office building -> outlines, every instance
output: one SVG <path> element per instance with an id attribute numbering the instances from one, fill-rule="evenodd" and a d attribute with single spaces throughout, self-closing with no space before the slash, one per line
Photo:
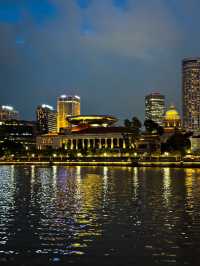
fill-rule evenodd
<path id="1" fill-rule="evenodd" d="M 155 92 L 150 94 L 145 97 L 145 119 L 152 120 L 160 125 L 162 125 L 165 111 L 165 97 L 159 93 L 157 92 Z"/>
<path id="2" fill-rule="evenodd" d="M 34 149 L 36 144 L 36 123 L 31 121 L 17 120 L 9 120 L 1 122 L 0 127 L 0 143 L 3 143 L 8 141 L 12 143 L 19 144 L 23 145 L 24 149 L 28 150 L 29 149 Z"/>
<path id="3" fill-rule="evenodd" d="M 55 110 L 50 106 L 45 104 L 41 104 L 43 105 L 38 106 L 36 110 L 37 125 L 37 129 L 39 134 L 46 134 L 51 132 L 53 133 L 57 132 L 57 115 Z"/>
<path id="4" fill-rule="evenodd" d="M 70 125 L 68 121 L 67 120 L 68 117 L 72 116 L 76 116 L 80 115 L 80 97 L 75 95 L 76 96 L 61 95 L 57 100 L 57 131 L 60 132 L 60 130 L 66 128 L 70 127 Z"/>
<path id="5" fill-rule="evenodd" d="M 195 132 L 200 130 L 200 58 L 188 58 L 183 60 L 182 65 L 182 83 L 183 115 L 183 124 L 185 129 L 187 130 L 191 130 Z"/>
<path id="6" fill-rule="evenodd" d="M 12 106 L 8 106 L 2 105 L 4 106 L 0 106 L 0 122 L 10 120 L 19 120 L 19 112 L 15 110 Z"/>

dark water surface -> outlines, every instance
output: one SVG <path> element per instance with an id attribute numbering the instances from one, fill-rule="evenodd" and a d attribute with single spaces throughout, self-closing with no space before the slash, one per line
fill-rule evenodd
<path id="1" fill-rule="evenodd" d="M 182 265 L 200 265 L 200 169 L 139 168 L 87 167 L 36 167 L 0 166 L 0 265 L 80 265 Z"/>

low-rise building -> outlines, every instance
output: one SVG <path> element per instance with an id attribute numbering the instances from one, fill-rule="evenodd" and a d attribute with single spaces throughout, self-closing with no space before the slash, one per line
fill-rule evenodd
<path id="1" fill-rule="evenodd" d="M 49 147 L 54 149 L 58 149 L 62 148 L 68 150 L 89 150 L 118 149 L 125 149 L 134 148 L 132 138 L 133 133 L 131 129 L 123 127 L 112 126 L 118 120 L 114 117 L 110 116 L 92 116 L 77 116 L 68 118 L 68 120 L 73 126 L 70 131 L 69 131 L 64 134 L 48 134 L 37 137 L 37 147 L 40 151 Z"/>
<path id="2" fill-rule="evenodd" d="M 9 120 L 1 123 L 0 128 L 0 142 L 3 142 L 7 140 L 15 143 L 22 144 L 26 149 L 30 149 L 35 147 L 36 145 L 36 125 L 34 122 L 19 120 Z"/>
<path id="3" fill-rule="evenodd" d="M 146 133 L 142 133 L 140 137 L 136 142 L 136 151 L 139 153 L 150 153 L 158 151 L 158 153 L 161 149 L 161 140 L 159 135 L 158 134 Z"/>

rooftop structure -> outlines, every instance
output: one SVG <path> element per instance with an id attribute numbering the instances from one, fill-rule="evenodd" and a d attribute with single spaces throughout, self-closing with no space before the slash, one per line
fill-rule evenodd
<path id="1" fill-rule="evenodd" d="M 118 121 L 114 116 L 102 115 L 93 115 L 87 116 L 89 115 L 84 115 L 82 116 L 72 116 L 67 118 L 70 124 L 78 126 L 82 126 L 97 127 L 107 127 L 112 125 Z"/>

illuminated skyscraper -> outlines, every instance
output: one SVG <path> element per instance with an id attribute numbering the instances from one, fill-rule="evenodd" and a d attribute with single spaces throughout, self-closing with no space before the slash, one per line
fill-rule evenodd
<path id="1" fill-rule="evenodd" d="M 39 106 L 38 106 L 36 110 L 37 124 L 37 128 L 39 133 L 42 134 L 51 133 L 49 132 L 55 133 L 57 130 L 57 116 L 56 111 L 53 109 L 54 108 L 48 105 L 44 104 Z"/>
<path id="2" fill-rule="evenodd" d="M 80 115 L 80 97 L 75 95 L 76 96 L 72 96 L 62 95 L 57 99 L 57 130 L 59 133 L 60 129 L 69 127 L 69 123 L 67 122 L 66 118 L 72 116 Z"/>
<path id="3" fill-rule="evenodd" d="M 0 121 L 13 120 L 19 120 L 19 112 L 15 110 L 12 106 L 6 106 L 2 105 L 4 106 L 0 106 Z"/>
<path id="4" fill-rule="evenodd" d="M 145 97 L 145 119 L 149 119 L 161 125 L 163 122 L 164 115 L 165 111 L 165 97 L 159 93 L 157 92 L 155 92 L 150 94 Z"/>
<path id="5" fill-rule="evenodd" d="M 183 122 L 184 128 L 189 130 L 198 131 L 200 130 L 200 58 L 188 58 L 183 60 L 182 65 L 182 85 L 183 107 Z"/>

